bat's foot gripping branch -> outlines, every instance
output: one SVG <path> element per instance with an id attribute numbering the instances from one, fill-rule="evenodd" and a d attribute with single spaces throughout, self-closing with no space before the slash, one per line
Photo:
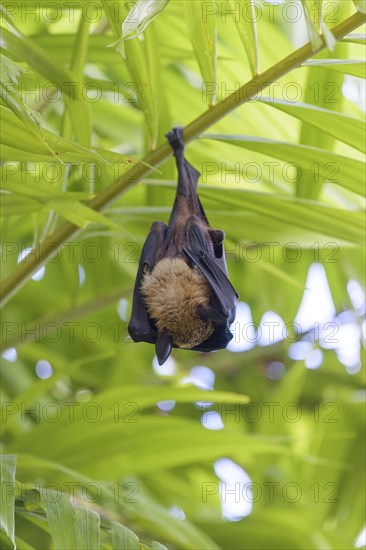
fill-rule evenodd
<path id="1" fill-rule="evenodd" d="M 181 127 L 176 127 L 166 134 L 166 136 L 173 150 L 175 156 L 177 153 L 182 154 L 184 151 L 184 147 L 185 149 L 183 138 L 183 128 Z"/>

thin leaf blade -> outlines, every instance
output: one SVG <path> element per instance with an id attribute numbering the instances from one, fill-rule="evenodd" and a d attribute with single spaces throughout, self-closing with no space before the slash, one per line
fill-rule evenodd
<path id="1" fill-rule="evenodd" d="M 77 546 L 78 550 L 99 550 L 100 546 L 100 517 L 98 513 L 93 510 L 79 506 L 73 506 Z"/>
<path id="2" fill-rule="evenodd" d="M 193 1 L 185 0 L 185 9 L 188 31 L 193 47 L 194 52 L 198 63 L 203 81 L 205 83 L 210 105 L 214 105 L 216 100 L 216 81 L 217 59 L 217 36 L 215 12 L 215 0 L 206 1 L 198 0 Z M 210 14 L 208 11 L 211 6 L 213 10 Z"/>
<path id="3" fill-rule="evenodd" d="M 16 455 L 2 455 L 0 458 L 0 475 L 1 502 L 0 513 L 0 527 L 15 549 L 15 482 L 16 460 Z"/>
<path id="4" fill-rule="evenodd" d="M 250 0 L 240 0 L 239 4 L 240 6 L 240 13 L 245 15 L 245 17 L 237 17 L 237 8 L 238 2 L 234 0 L 229 0 L 229 3 L 238 32 L 244 47 L 253 77 L 259 74 L 260 70 L 259 65 L 259 59 L 258 36 L 256 20 L 255 4 Z"/>
<path id="5" fill-rule="evenodd" d="M 117 522 L 111 522 L 112 542 L 113 550 L 140 550 L 140 544 L 139 539 L 136 534 L 126 527 L 121 524 Z"/>
<path id="6" fill-rule="evenodd" d="M 364 153 L 366 153 L 365 126 L 364 122 L 356 118 L 307 103 L 296 103 L 282 100 L 266 98 L 260 98 L 266 104 L 289 114 L 299 119 L 303 122 L 309 124 Z"/>
<path id="7" fill-rule="evenodd" d="M 364 166 L 362 162 L 327 151 L 304 145 L 282 142 L 278 142 L 274 140 L 261 138 L 253 138 L 246 136 L 237 136 L 205 135 L 204 138 L 217 139 L 229 143 L 273 157 L 300 167 L 302 170 L 313 171 L 316 183 L 321 185 L 326 182 L 334 183 L 342 186 L 362 196 L 364 195 Z"/>
<path id="8" fill-rule="evenodd" d="M 65 550 L 66 548 L 70 550 L 77 550 L 77 539 L 75 527 L 73 508 L 68 495 L 60 492 L 41 488 L 40 491 L 43 504 L 45 508 L 52 539 L 56 550 Z"/>

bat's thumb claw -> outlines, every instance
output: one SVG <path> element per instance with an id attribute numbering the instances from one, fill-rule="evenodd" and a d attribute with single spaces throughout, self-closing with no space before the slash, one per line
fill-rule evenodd
<path id="1" fill-rule="evenodd" d="M 163 365 L 168 358 L 171 352 L 172 348 L 172 338 L 166 333 L 161 333 L 157 338 L 155 346 L 156 350 L 157 359 L 160 366 Z"/>
<path id="2" fill-rule="evenodd" d="M 166 134 L 166 136 L 175 154 L 179 153 L 183 153 L 184 149 L 183 133 L 183 129 L 180 127 L 176 127 Z"/>

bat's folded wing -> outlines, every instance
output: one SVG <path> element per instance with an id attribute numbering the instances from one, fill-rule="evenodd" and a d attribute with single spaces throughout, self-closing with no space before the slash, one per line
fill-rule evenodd
<path id="1" fill-rule="evenodd" d="M 233 287 L 228 278 L 224 250 L 223 246 L 218 246 L 218 243 L 212 243 L 212 237 L 208 239 L 209 234 L 206 227 L 198 220 L 193 217 L 188 224 L 188 230 L 190 243 L 190 247 L 185 247 L 184 251 L 191 260 L 202 272 L 208 281 L 214 294 L 216 305 L 220 314 L 231 324 L 235 317 L 236 304 L 238 300 L 238 294 Z"/>
<path id="2" fill-rule="evenodd" d="M 226 324 L 216 325 L 213 334 L 206 340 L 197 346 L 191 349 L 197 351 L 204 352 L 208 352 L 215 351 L 221 349 L 225 349 L 230 341 L 232 340 L 233 336 Z"/>
<path id="3" fill-rule="evenodd" d="M 198 267 L 206 278 L 214 294 L 217 310 L 227 321 L 230 325 L 234 321 L 236 306 L 238 299 L 238 295 L 228 278 L 225 272 L 223 272 L 220 266 L 220 261 L 216 258 L 203 251 L 198 252 L 184 248 L 185 252 L 196 266 Z"/>
<path id="4" fill-rule="evenodd" d="M 136 342 L 140 342 L 155 343 L 157 336 L 157 331 L 151 325 L 141 291 L 141 285 L 144 274 L 144 269 L 147 267 L 149 271 L 153 270 L 155 263 L 158 249 L 165 237 L 167 226 L 161 222 L 155 222 L 152 226 L 149 234 L 144 244 L 140 259 L 139 266 L 134 289 L 132 310 L 131 319 L 128 327 L 128 331 L 132 339 Z"/>
<path id="5" fill-rule="evenodd" d="M 238 295 L 228 278 L 219 265 L 220 260 L 208 254 L 204 251 L 197 252 L 191 250 L 185 249 L 186 253 L 192 261 L 201 271 L 205 276 L 212 289 L 214 295 L 213 302 L 214 309 L 224 318 L 222 323 L 214 323 L 214 332 L 209 338 L 193 349 L 205 352 L 226 348 L 227 344 L 232 340 L 233 336 L 229 329 L 229 327 L 235 319 L 236 305 L 238 299 Z"/>

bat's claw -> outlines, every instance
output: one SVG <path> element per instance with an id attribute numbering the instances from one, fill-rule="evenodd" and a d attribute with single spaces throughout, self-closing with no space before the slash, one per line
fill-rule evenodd
<path id="1" fill-rule="evenodd" d="M 181 127 L 176 127 L 166 134 L 166 136 L 173 150 L 175 155 L 178 153 L 183 154 L 185 146 L 184 144 L 183 137 L 183 128 Z"/>

